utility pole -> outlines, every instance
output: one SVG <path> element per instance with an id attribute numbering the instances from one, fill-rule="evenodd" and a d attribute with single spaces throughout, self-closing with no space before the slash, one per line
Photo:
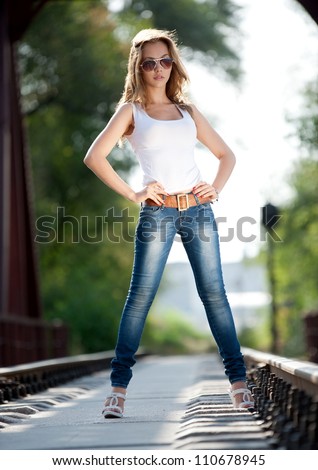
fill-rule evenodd
<path id="1" fill-rule="evenodd" d="M 270 324 L 271 336 L 271 352 L 275 353 L 275 354 L 279 352 L 279 339 L 277 321 L 278 306 L 277 305 L 277 295 L 276 286 L 275 267 L 274 246 L 277 241 L 277 235 L 273 229 L 274 226 L 279 220 L 278 208 L 270 203 L 267 203 L 262 209 L 262 223 L 267 232 L 267 267 L 271 300 Z"/>

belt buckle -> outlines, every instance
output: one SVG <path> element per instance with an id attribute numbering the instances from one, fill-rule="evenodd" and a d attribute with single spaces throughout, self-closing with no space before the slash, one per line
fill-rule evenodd
<path id="1" fill-rule="evenodd" d="M 189 208 L 189 198 L 187 193 L 181 193 L 176 195 L 177 199 L 177 203 L 178 211 L 180 211 L 185 210 Z M 185 197 L 186 199 L 186 206 L 185 208 L 181 208 L 181 203 L 182 205 L 181 198 Z"/>

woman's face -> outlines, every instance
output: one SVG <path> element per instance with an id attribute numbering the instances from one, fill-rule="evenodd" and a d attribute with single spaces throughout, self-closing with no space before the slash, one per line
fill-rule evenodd
<path id="1" fill-rule="evenodd" d="M 158 60 L 155 63 L 154 69 L 149 71 L 144 71 L 141 66 L 141 72 L 146 86 L 158 88 L 165 87 L 170 77 L 171 72 L 172 68 L 172 64 L 167 63 L 166 65 Z M 168 47 L 164 41 L 158 41 L 154 43 L 147 43 L 143 46 L 142 55 L 142 59 L 141 63 L 147 61 L 145 60 L 170 58 L 169 53 Z"/>

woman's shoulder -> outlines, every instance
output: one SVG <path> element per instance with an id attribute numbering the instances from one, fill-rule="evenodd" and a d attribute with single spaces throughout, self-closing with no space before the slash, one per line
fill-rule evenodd
<path id="1" fill-rule="evenodd" d="M 120 125 L 125 127 L 127 128 L 132 124 L 134 120 L 132 107 L 130 103 L 118 103 L 118 104 L 112 117 L 110 121 L 110 122 L 117 123 L 121 123 Z"/>
<path id="2" fill-rule="evenodd" d="M 132 113 L 133 109 L 133 103 L 129 102 L 125 102 L 123 103 L 119 103 L 116 110 L 117 113 L 128 113 L 126 114 Z"/>
<path id="3" fill-rule="evenodd" d="M 197 113 L 199 113 L 199 111 L 197 107 L 194 103 L 190 102 L 186 104 L 188 105 L 187 106 L 190 111 L 192 114 Z"/>
<path id="4" fill-rule="evenodd" d="M 197 117 L 201 114 L 197 107 L 191 102 L 188 102 L 184 103 L 178 103 L 178 107 L 185 111 L 187 111 L 194 120 Z"/>
<path id="5" fill-rule="evenodd" d="M 123 120 L 129 124 L 133 122 L 134 120 L 134 111 L 132 103 L 128 102 L 120 103 L 117 105 L 115 113 L 113 117 L 114 119 L 118 120 L 118 119 L 122 121 Z"/>
<path id="6" fill-rule="evenodd" d="M 193 104 L 194 103 L 189 103 L 190 113 L 193 119 L 196 123 L 204 119 L 204 116 L 202 112 L 198 109 L 197 105 Z"/>
<path id="7" fill-rule="evenodd" d="M 119 104 L 117 108 L 117 112 L 119 111 L 122 113 L 127 114 L 131 116 L 133 116 L 143 110 L 143 108 L 141 104 L 137 102 L 126 102 L 122 103 L 119 103 Z"/>

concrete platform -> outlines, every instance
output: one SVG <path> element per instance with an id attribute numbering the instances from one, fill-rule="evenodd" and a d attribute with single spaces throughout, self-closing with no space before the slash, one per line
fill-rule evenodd
<path id="1" fill-rule="evenodd" d="M 223 373 L 223 367 L 217 355 L 194 356 L 148 357 L 139 360 L 134 368 L 134 376 L 128 391 L 124 418 L 119 420 L 105 420 L 101 414 L 104 399 L 110 388 L 108 371 L 79 379 L 64 386 L 53 388 L 42 394 L 38 394 L 0 406 L 0 450 L 43 450 L 108 449 L 118 450 L 183 449 L 229 449 L 233 448 L 252 449 L 269 449 L 266 436 L 261 426 L 248 411 L 234 410 L 227 394 L 228 382 Z"/>

